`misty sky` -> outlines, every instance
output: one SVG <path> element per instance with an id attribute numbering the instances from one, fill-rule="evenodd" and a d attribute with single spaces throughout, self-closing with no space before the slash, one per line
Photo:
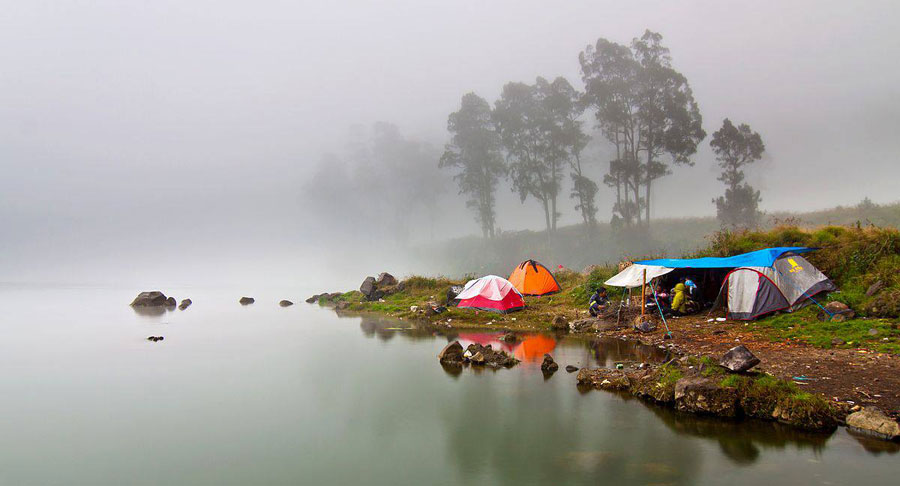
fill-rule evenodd
<path id="1" fill-rule="evenodd" d="M 241 257 L 228 247 L 252 254 L 299 245 L 315 249 L 322 239 L 303 232 L 302 218 L 316 209 L 299 206 L 297 190 L 325 152 L 339 150 L 349 126 L 389 120 L 406 134 L 441 146 L 446 140 L 446 118 L 466 92 L 473 91 L 493 102 L 505 82 L 562 75 L 581 88 L 577 54 L 600 36 L 625 44 L 648 28 L 662 33 L 676 68 L 689 79 L 709 134 L 716 130 L 724 117 L 749 124 L 762 135 L 767 147 L 766 160 L 748 171 L 749 181 L 762 190 L 763 210 L 812 209 L 857 202 L 867 195 L 877 202 L 897 201 L 900 139 L 900 37 L 895 33 L 899 9 L 896 2 L 842 2 L 405 1 L 82 1 L 2 1 L 0 21 L 0 220 L 0 279 L 26 278 L 36 267 L 70 268 L 72 260 L 84 262 L 97 256 L 133 258 L 141 252 L 174 252 L 189 246 L 207 249 L 208 258 Z M 655 184 L 655 217 L 715 213 L 710 197 L 721 192 L 706 139 L 693 166 Z M 499 214 L 503 229 L 540 228 L 544 224 L 533 203 L 523 206 L 504 188 Z M 478 232 L 461 199 L 456 234 Z M 609 192 L 600 196 L 600 220 L 609 219 Z M 569 207 L 560 224 L 578 221 Z M 599 175 L 608 161 L 598 160 L 594 171 Z"/>

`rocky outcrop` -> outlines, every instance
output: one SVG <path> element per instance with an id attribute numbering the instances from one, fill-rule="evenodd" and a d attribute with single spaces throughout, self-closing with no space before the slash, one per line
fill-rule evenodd
<path id="1" fill-rule="evenodd" d="M 282 300 L 278 303 L 281 307 L 285 307 L 292 306 L 293 304 L 293 302 L 288 300 Z"/>
<path id="2" fill-rule="evenodd" d="M 463 346 L 457 341 L 453 341 L 453 342 L 444 347 L 438 356 L 440 363 L 445 364 L 456 364 L 461 365 L 463 362 Z"/>
<path id="3" fill-rule="evenodd" d="M 630 380 L 622 371 L 607 369 L 581 369 L 576 377 L 578 385 L 584 387 L 590 387 L 605 390 L 623 391 L 630 389 Z"/>
<path id="4" fill-rule="evenodd" d="M 473 343 L 468 346 L 463 356 L 464 360 L 473 365 L 480 366 L 487 366 L 495 368 L 499 368 L 504 367 L 509 368 L 519 363 L 519 360 L 501 350 L 494 350 L 491 345 L 482 345 L 477 343 Z"/>
<path id="5" fill-rule="evenodd" d="M 404 290 L 404 286 L 402 282 L 398 282 L 396 278 L 387 272 L 382 272 L 377 278 L 369 276 L 362 283 L 359 290 L 365 297 L 368 301 L 375 301 L 393 293 Z"/>
<path id="6" fill-rule="evenodd" d="M 246 296 L 240 298 L 239 303 L 242 305 L 247 305 L 255 303 L 255 299 L 251 297 L 246 297 Z"/>
<path id="7" fill-rule="evenodd" d="M 315 303 L 324 295 L 328 295 L 326 294 L 316 294 L 312 296 L 311 296 L 304 301 L 307 303 L 311 303 L 309 304 Z"/>
<path id="8" fill-rule="evenodd" d="M 676 409 L 683 412 L 714 415 L 725 417 L 734 417 L 738 415 L 738 391 L 733 388 L 719 386 L 717 382 L 709 378 L 699 376 L 679 379 L 676 383 L 674 397 Z"/>
<path id="9" fill-rule="evenodd" d="M 556 315 L 551 322 L 551 328 L 554 330 L 568 330 L 569 328 L 568 322 L 565 317 L 560 315 Z"/>
<path id="10" fill-rule="evenodd" d="M 162 306 L 167 305 L 168 299 L 161 291 L 148 291 L 139 293 L 137 297 L 132 302 L 130 305 L 134 307 L 143 307 Z"/>
<path id="11" fill-rule="evenodd" d="M 759 359 L 743 345 L 739 345 L 726 352 L 719 364 L 732 372 L 744 372 L 749 370 L 760 363 Z"/>
<path id="12" fill-rule="evenodd" d="M 846 424 L 851 431 L 878 438 L 888 440 L 896 440 L 900 439 L 900 424 L 876 408 L 872 407 L 867 407 L 851 414 L 846 419 Z"/>
<path id="13" fill-rule="evenodd" d="M 335 310 L 340 311 L 348 309 L 350 306 L 350 302 L 346 301 L 339 301 L 335 306 Z"/>
<path id="14" fill-rule="evenodd" d="M 178 306 L 180 310 L 184 310 L 192 304 L 192 300 L 190 299 L 183 299 L 179 305 L 180 306 Z"/>
<path id="15" fill-rule="evenodd" d="M 541 371 L 545 373 L 553 373 L 557 371 L 560 366 L 555 362 L 550 354 L 545 354 L 542 361 L 541 366 Z"/>

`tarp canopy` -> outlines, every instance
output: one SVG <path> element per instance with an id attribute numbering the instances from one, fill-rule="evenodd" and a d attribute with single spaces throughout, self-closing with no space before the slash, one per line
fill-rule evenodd
<path id="1" fill-rule="evenodd" d="M 634 266 L 641 265 L 665 267 L 672 269 L 679 268 L 710 269 L 716 269 L 746 267 L 772 267 L 775 261 L 784 254 L 789 252 L 797 254 L 813 251 L 818 248 L 796 247 L 775 247 L 746 253 L 730 257 L 709 257 L 689 259 L 658 259 L 635 262 Z"/>
<path id="2" fill-rule="evenodd" d="M 661 276 L 673 271 L 675 269 L 654 265 L 639 264 L 635 263 L 624 270 L 606 281 L 605 284 L 611 286 L 632 288 L 641 286 L 644 282 L 644 270 L 646 270 L 646 282 L 650 282 L 654 278 Z"/>

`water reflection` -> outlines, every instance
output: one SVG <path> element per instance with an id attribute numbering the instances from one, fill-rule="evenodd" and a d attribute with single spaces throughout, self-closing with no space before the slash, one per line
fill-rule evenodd
<path id="1" fill-rule="evenodd" d="M 166 314 L 174 310 L 176 306 L 134 306 L 132 308 L 135 313 L 136 314 L 143 317 L 158 317 Z"/>

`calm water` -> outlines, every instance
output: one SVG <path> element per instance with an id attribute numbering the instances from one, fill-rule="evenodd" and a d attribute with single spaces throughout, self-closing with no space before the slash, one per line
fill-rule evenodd
<path id="1" fill-rule="evenodd" d="M 145 316 L 127 306 L 139 289 L 0 286 L 0 484 L 416 484 L 763 484 L 895 484 L 899 469 L 896 448 L 862 443 L 841 429 L 833 435 L 805 434 L 767 423 L 733 424 L 682 416 L 606 392 L 577 392 L 574 375 L 561 370 L 546 381 L 533 361 L 509 370 L 447 373 L 434 358 L 448 338 L 405 330 L 406 322 L 346 317 L 301 302 L 305 294 L 250 293 L 258 303 L 245 307 L 238 305 L 239 290 L 168 289 L 176 298 L 191 297 L 195 304 L 187 310 Z M 561 366 L 610 365 L 623 360 L 661 358 L 654 348 L 636 348 L 614 340 L 593 345 L 536 337 L 510 350 L 530 360 L 549 348 Z M 484 333 L 462 334 L 461 341 L 489 342 L 493 337 Z M 276 306 L 283 297 L 300 303 L 287 309 Z M 148 335 L 165 335 L 161 343 L 146 342 Z"/>

